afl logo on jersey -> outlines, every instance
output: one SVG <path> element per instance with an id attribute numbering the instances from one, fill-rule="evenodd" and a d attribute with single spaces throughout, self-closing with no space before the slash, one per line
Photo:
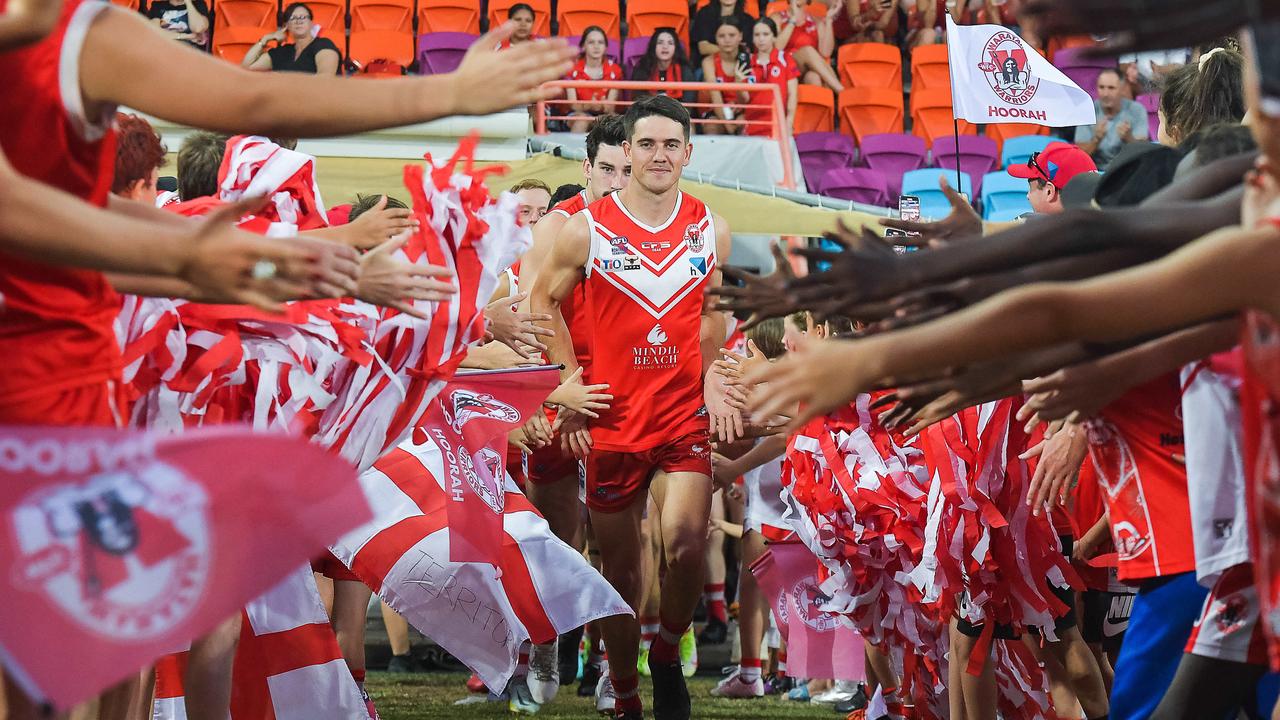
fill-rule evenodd
<path id="1" fill-rule="evenodd" d="M 700 253 L 704 250 L 705 244 L 702 234 L 697 225 L 691 224 L 685 230 L 684 238 L 687 246 L 690 251 L 696 253 Z"/>
<path id="2" fill-rule="evenodd" d="M 628 254 L 627 245 L 627 239 L 624 237 L 613 237 L 608 240 L 611 247 L 612 254 L 617 255 L 624 255 Z"/>

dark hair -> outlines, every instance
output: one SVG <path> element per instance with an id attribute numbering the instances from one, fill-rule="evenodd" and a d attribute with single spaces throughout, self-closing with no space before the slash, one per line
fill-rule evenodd
<path id="1" fill-rule="evenodd" d="M 1217 160 L 1257 149 L 1256 141 L 1248 127 L 1237 123 L 1220 123 L 1202 128 L 1197 135 L 1198 141 L 1195 147 L 1194 165 L 1199 167 Z"/>
<path id="2" fill-rule="evenodd" d="M 385 207 L 389 209 L 407 209 L 408 207 L 404 202 L 390 195 L 376 194 L 365 195 L 361 194 L 357 194 L 356 198 L 351 204 L 348 215 L 348 222 L 354 221 L 361 215 L 368 211 L 373 209 L 384 196 L 387 202 Z"/>
<path id="3" fill-rule="evenodd" d="M 1171 135 L 1176 131 L 1178 139 L 1185 140 L 1202 128 L 1221 123 L 1238 123 L 1244 115 L 1243 57 L 1231 49 L 1221 49 L 1202 59 L 1203 66 L 1194 62 L 1172 71 L 1162 84 L 1160 106 L 1168 131 Z"/>
<path id="4" fill-rule="evenodd" d="M 531 5 L 527 3 L 522 2 L 512 5 L 507 12 L 507 18 L 512 19 L 516 13 L 522 10 L 528 11 L 531 16 L 536 20 L 536 13 Z"/>
<path id="5" fill-rule="evenodd" d="M 758 19 L 753 23 L 753 27 L 758 24 L 765 24 L 771 31 L 775 38 L 778 36 L 779 32 L 776 22 L 771 18 L 766 16 Z"/>
<path id="6" fill-rule="evenodd" d="M 166 150 L 161 138 L 147 120 L 132 114 L 116 113 L 115 124 L 117 141 L 114 170 L 111 192 L 118 194 L 127 190 L 137 181 L 150 181 L 151 173 L 163 165 L 165 160 Z"/>
<path id="7" fill-rule="evenodd" d="M 1103 74 L 1110 73 L 1114 74 L 1119 82 L 1124 82 L 1124 73 L 1117 67 L 1108 67 L 1103 69 L 1099 72 L 1098 76 L 1100 79 Z"/>
<path id="8" fill-rule="evenodd" d="M 685 140 L 689 140 L 691 129 L 691 121 L 689 111 L 678 101 L 666 95 L 659 94 L 641 98 L 629 106 L 624 117 L 624 121 L 626 138 L 631 139 L 634 135 L 636 125 L 641 119 L 651 116 L 662 116 L 679 123 L 683 128 Z"/>
<path id="9" fill-rule="evenodd" d="M 579 54 L 582 55 L 585 50 L 585 43 L 587 39 L 593 32 L 601 34 L 605 41 L 607 54 L 608 38 L 607 34 L 603 28 L 597 25 L 591 25 L 584 29 L 580 37 L 579 44 Z"/>
<path id="10" fill-rule="evenodd" d="M 284 8 L 282 18 L 285 23 L 287 23 L 295 10 L 299 8 L 305 9 L 310 17 L 314 19 L 314 13 L 310 7 L 310 6 L 303 2 L 292 2 Z"/>
<path id="11" fill-rule="evenodd" d="M 766 358 L 771 359 L 777 358 L 785 353 L 785 347 L 782 340 L 785 330 L 784 319 L 777 317 L 765 320 L 745 332 L 746 336 L 754 343 L 756 347 Z"/>
<path id="12" fill-rule="evenodd" d="M 645 52 L 637 62 L 633 77 L 648 79 L 657 67 L 656 48 L 658 40 L 662 35 L 670 35 L 675 43 L 675 51 L 671 62 L 673 66 L 680 66 L 686 68 L 682 76 L 689 80 L 687 69 L 688 65 L 688 55 L 679 36 L 674 27 L 658 27 L 650 38 Z"/>
<path id="13" fill-rule="evenodd" d="M 553 207 L 579 194 L 585 189 L 583 185 L 572 183 L 568 183 L 559 186 L 552 194 L 549 206 Z"/>
<path id="14" fill-rule="evenodd" d="M 205 131 L 196 131 L 187 136 L 179 147 L 176 163 L 179 195 L 184 202 L 201 197 L 216 196 L 218 191 L 218 174 L 225 153 L 228 136 Z"/>
<path id="15" fill-rule="evenodd" d="M 597 117 L 592 123 L 586 136 L 586 149 L 588 160 L 594 165 L 600 144 L 622 147 L 622 143 L 628 138 L 622 115 L 612 114 L 606 114 Z"/>

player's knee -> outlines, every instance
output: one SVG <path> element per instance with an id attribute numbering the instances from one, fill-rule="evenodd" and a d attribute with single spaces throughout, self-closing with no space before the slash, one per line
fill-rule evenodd
<path id="1" fill-rule="evenodd" d="M 705 531 L 700 533 L 686 530 L 682 530 L 669 537 L 664 539 L 664 548 L 668 567 L 685 567 L 694 566 L 701 567 L 705 560 L 705 553 L 707 542 Z"/>

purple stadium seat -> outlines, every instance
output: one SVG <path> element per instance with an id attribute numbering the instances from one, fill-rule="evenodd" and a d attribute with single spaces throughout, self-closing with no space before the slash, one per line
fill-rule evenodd
<path id="1" fill-rule="evenodd" d="M 629 79 L 634 68 L 639 58 L 643 56 L 647 48 L 650 38 L 646 36 L 644 37 L 629 37 L 624 40 L 622 46 L 622 62 L 624 70 L 624 77 Z"/>
<path id="2" fill-rule="evenodd" d="M 419 36 L 418 41 L 417 55 L 419 67 L 419 74 L 426 75 L 438 74 L 451 72 L 457 68 L 469 47 L 475 42 L 478 36 L 467 33 L 451 32 L 436 32 Z"/>
<path id="3" fill-rule="evenodd" d="M 957 149 L 955 135 L 936 139 L 932 147 L 933 166 L 954 170 L 959 162 L 961 169 L 972 176 L 974 180 L 974 193 L 981 193 L 981 177 L 998 167 L 999 149 L 994 140 L 981 136 L 965 135 L 959 137 L 959 145 Z"/>
<path id="4" fill-rule="evenodd" d="M 829 170 L 818 180 L 821 194 L 828 196 L 881 207 L 890 205 L 890 198 L 885 176 L 874 169 L 842 167 Z"/>
<path id="5" fill-rule="evenodd" d="M 921 168 L 925 165 L 927 147 L 923 139 L 913 134 L 877 134 L 864 137 L 860 146 L 862 161 L 870 168 L 879 172 L 886 178 L 890 194 L 895 197 L 901 194 L 901 184 L 900 179 L 905 172 Z"/>
<path id="6" fill-rule="evenodd" d="M 816 183 L 829 169 L 853 166 L 856 153 L 856 148 L 851 137 L 840 133 L 828 132 L 811 132 L 797 134 L 794 138 L 809 189 L 816 191 Z"/>
<path id="7" fill-rule="evenodd" d="M 622 65 L 621 48 L 618 40 L 613 38 L 608 38 L 606 52 L 607 56 L 611 58 L 618 64 Z M 581 35 L 565 36 L 566 42 L 571 46 L 579 46 Z"/>
<path id="8" fill-rule="evenodd" d="M 1053 64 L 1082 89 L 1089 93 L 1091 97 L 1097 98 L 1097 77 L 1105 69 L 1111 69 L 1115 67 L 1114 59 L 1088 57 L 1086 52 L 1089 48 L 1064 48 L 1055 52 Z"/>
<path id="9" fill-rule="evenodd" d="M 1153 141 L 1157 141 L 1160 124 L 1158 110 L 1161 97 L 1160 93 L 1148 93 L 1137 96 L 1136 101 L 1147 110 L 1149 121 L 1149 138 Z"/>

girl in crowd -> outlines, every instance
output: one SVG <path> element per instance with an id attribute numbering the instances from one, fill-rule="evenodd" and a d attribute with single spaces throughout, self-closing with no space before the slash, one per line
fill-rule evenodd
<path id="1" fill-rule="evenodd" d="M 793 129 L 797 104 L 798 84 L 800 69 L 793 56 L 779 48 L 780 40 L 777 26 L 771 18 L 762 18 L 753 28 L 753 43 L 756 51 L 752 60 L 751 68 L 757 81 L 777 85 L 781 92 L 787 129 Z M 767 121 L 770 113 L 766 110 L 749 108 L 745 115 L 748 120 Z M 754 123 L 747 126 L 746 133 L 750 135 L 768 135 L 769 125 Z"/>
<path id="2" fill-rule="evenodd" d="M 657 29 L 651 37 L 645 53 L 637 62 L 631 74 L 631 80 L 670 83 L 688 82 L 697 80 L 688 63 L 688 56 L 674 29 L 670 27 L 663 27 Z M 663 92 L 665 94 L 676 96 L 681 102 L 688 103 L 694 100 L 695 94 L 690 91 L 676 94 Z M 652 93 L 645 91 L 633 92 L 635 99 Z"/>
<path id="3" fill-rule="evenodd" d="M 790 53 L 803 73 L 803 82 L 813 85 L 826 86 L 838 93 L 844 89 L 830 62 L 830 58 L 835 49 L 833 22 L 843 10 L 843 0 L 836 0 L 828 8 L 826 15 L 818 21 L 807 13 L 805 0 L 790 0 L 787 13 L 778 13 L 773 16 L 777 46 Z"/>
<path id="4" fill-rule="evenodd" d="M 603 29 L 593 25 L 586 29 L 580 38 L 580 56 L 569 76 L 569 80 L 621 80 L 623 76 L 622 68 L 607 55 L 607 38 Z M 570 88 L 565 93 L 570 104 L 571 114 L 578 117 L 570 123 L 571 132 L 585 133 L 594 117 L 611 112 L 618 98 L 619 90 L 615 89 L 598 88 L 581 90 Z"/>
<path id="5" fill-rule="evenodd" d="M 743 46 L 743 35 L 734 19 L 726 16 L 715 31 L 716 51 L 703 58 L 702 69 L 704 79 L 721 83 L 734 83 L 751 82 L 753 78 L 750 66 L 750 55 Z M 731 120 L 740 114 L 730 103 L 747 103 L 751 101 L 749 92 L 738 92 L 727 98 L 725 93 L 713 89 L 709 94 L 710 102 L 716 105 L 706 113 L 707 118 Z M 703 131 L 709 134 L 740 134 L 743 125 L 713 122 L 703 126 Z"/>

